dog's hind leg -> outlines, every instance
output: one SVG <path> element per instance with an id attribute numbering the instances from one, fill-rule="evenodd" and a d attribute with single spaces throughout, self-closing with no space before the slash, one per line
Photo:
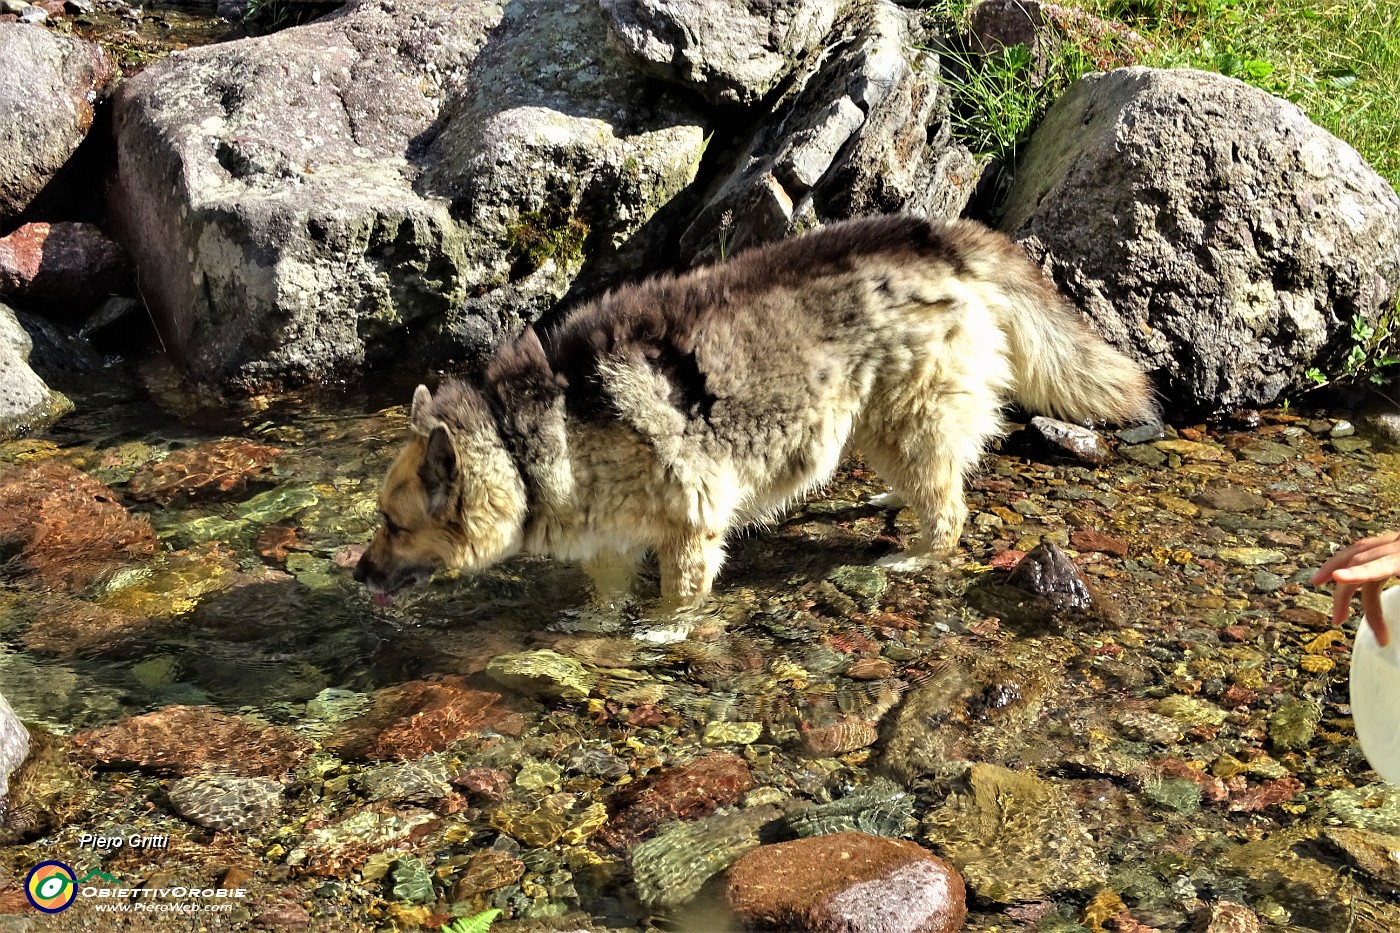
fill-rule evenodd
<path id="1" fill-rule="evenodd" d="M 879 475 L 891 486 L 895 499 L 917 509 L 921 525 L 921 536 L 907 552 L 884 561 L 894 569 L 913 570 L 927 564 L 933 555 L 956 547 L 968 513 L 963 490 L 965 476 L 974 469 L 989 441 L 1001 432 L 1000 400 L 993 386 L 973 382 L 957 392 L 919 394 L 919 386 L 912 386 L 859 427 L 855 442 Z"/>
<path id="2" fill-rule="evenodd" d="M 672 534 L 658 549 L 660 567 L 663 614 L 699 607 L 708 594 L 724 560 L 724 532 L 711 529 L 687 528 Z"/>

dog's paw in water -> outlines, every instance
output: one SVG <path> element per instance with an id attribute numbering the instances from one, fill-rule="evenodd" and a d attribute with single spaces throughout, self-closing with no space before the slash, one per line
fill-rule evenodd
<path id="1" fill-rule="evenodd" d="M 890 509 L 897 510 L 905 508 L 907 504 L 906 500 L 899 494 L 893 491 L 886 492 L 874 495 L 868 500 L 868 504 L 873 507 L 881 509 Z"/>
<path id="2" fill-rule="evenodd" d="M 937 555 L 929 552 L 911 552 L 905 551 L 888 555 L 877 560 L 876 565 L 890 572 L 911 574 L 921 572 L 938 563 Z"/>

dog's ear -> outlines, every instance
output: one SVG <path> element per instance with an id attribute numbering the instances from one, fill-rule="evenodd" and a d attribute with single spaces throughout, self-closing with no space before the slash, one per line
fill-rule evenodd
<path id="1" fill-rule="evenodd" d="M 434 428 L 441 426 L 442 422 L 432 413 L 432 395 L 427 386 L 420 384 L 416 389 L 413 396 L 410 412 L 410 424 L 415 433 L 426 436 L 430 435 Z"/>
<path id="2" fill-rule="evenodd" d="M 433 518 L 440 519 L 445 512 L 458 476 L 459 469 L 457 453 L 446 428 L 439 424 L 429 432 L 423 458 L 418 467 L 418 475 L 427 500 L 427 510 Z"/>

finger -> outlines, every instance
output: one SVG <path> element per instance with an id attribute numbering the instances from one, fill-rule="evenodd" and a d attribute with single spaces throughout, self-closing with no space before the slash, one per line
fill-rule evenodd
<path id="1" fill-rule="evenodd" d="M 1377 635 L 1377 643 L 1385 644 L 1380 640 L 1385 626 L 1381 602 L 1381 587 L 1379 583 L 1367 583 L 1361 587 L 1362 605 L 1365 617 Z"/>
<path id="2" fill-rule="evenodd" d="M 1350 605 L 1352 597 L 1359 587 L 1353 584 L 1339 584 L 1334 592 L 1332 622 L 1333 626 L 1340 626 L 1346 621 L 1350 613 Z"/>
<path id="3" fill-rule="evenodd" d="M 1384 551 L 1367 558 L 1367 552 L 1360 555 L 1348 566 L 1337 568 L 1332 574 L 1332 580 L 1348 583 L 1362 583 L 1381 582 L 1393 576 L 1400 575 L 1400 552 Z"/>
<path id="4" fill-rule="evenodd" d="M 1377 548 L 1383 548 L 1387 545 L 1400 545 L 1400 533 L 1369 537 L 1358 541 L 1338 551 L 1322 564 L 1313 577 L 1313 584 L 1326 583 L 1336 570 L 1344 566 L 1362 563 L 1365 559 L 1357 559 L 1359 555 Z"/>

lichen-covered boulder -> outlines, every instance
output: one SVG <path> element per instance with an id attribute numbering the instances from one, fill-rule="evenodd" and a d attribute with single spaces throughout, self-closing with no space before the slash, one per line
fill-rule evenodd
<path id="1" fill-rule="evenodd" d="M 87 134 L 93 120 L 93 104 L 107 93 L 115 72 L 103 51 L 95 44 L 27 24 L 0 22 L 0 60 L 5 63 L 6 79 L 0 83 L 0 201 L 0 225 L 19 215 L 55 176 Z"/>
<path id="2" fill-rule="evenodd" d="M 860 0 L 845 7 L 826 40 L 827 51 L 798 72 L 705 199 L 704 207 L 682 237 L 682 254 L 691 261 L 712 260 L 746 247 L 781 238 L 828 221 L 867 214 L 907 211 L 937 217 L 957 216 L 966 204 L 981 173 L 975 160 L 962 146 L 952 143 L 946 95 L 939 81 L 937 55 L 919 50 L 925 39 L 912 16 L 886 0 Z"/>
<path id="3" fill-rule="evenodd" d="M 650 0 L 599 0 L 618 42 L 654 75 L 689 86 L 717 104 L 754 104 L 799 66 L 804 56 L 821 46 L 843 4 L 835 0 Z"/>
<path id="4" fill-rule="evenodd" d="M 111 199 L 114 229 L 140 268 L 142 291 L 161 321 L 164 342 L 197 380 L 248 384 L 329 376 L 381 359 L 405 363 L 481 351 L 558 301 L 587 270 L 640 266 L 665 239 L 658 213 L 693 178 L 704 144 L 704 130 L 683 104 L 649 86 L 609 43 L 606 17 L 596 4 L 551 0 L 505 5 L 477 0 L 354 0 L 333 15 L 268 36 L 179 52 L 133 78 L 117 96 L 114 117 L 119 172 Z"/>
<path id="5" fill-rule="evenodd" d="M 29 335 L 20 324 L 13 310 L 0 303 L 0 439 L 12 438 L 37 428 L 70 411 L 73 405 L 65 396 L 49 387 L 28 365 L 32 342 Z"/>
<path id="6" fill-rule="evenodd" d="M 1231 78 L 1204 72 L 1133 67 L 1085 77 L 1063 94 L 1035 133 L 1006 201 L 1002 226 L 1042 263 L 1064 293 L 1089 314 L 1102 334 L 1157 375 L 1157 383 L 1178 405 L 1198 410 L 1263 405 L 1305 385 L 1304 370 L 1346 351 L 1354 318 L 1373 323 L 1393 304 L 1400 285 L 1400 197 L 1351 147 L 1310 122 L 1298 107 Z"/>

